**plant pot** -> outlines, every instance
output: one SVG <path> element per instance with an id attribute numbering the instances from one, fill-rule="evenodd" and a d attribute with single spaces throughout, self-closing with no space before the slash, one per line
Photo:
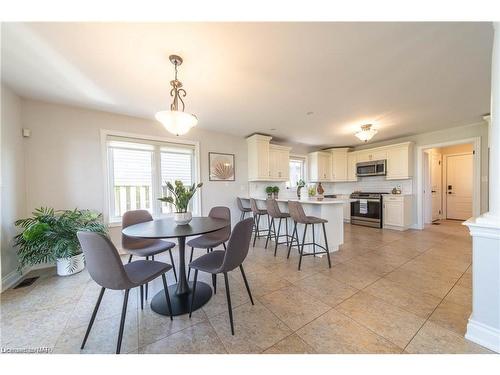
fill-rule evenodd
<path id="1" fill-rule="evenodd" d="M 192 219 L 192 213 L 190 212 L 185 212 L 181 213 L 174 213 L 174 222 L 178 225 L 187 225 Z"/>
<path id="2" fill-rule="evenodd" d="M 57 259 L 56 263 L 57 267 L 57 274 L 60 276 L 67 276 L 75 274 L 80 272 L 84 269 L 85 265 L 84 258 L 84 254 L 80 253 L 72 257 L 64 258 Z"/>
<path id="3" fill-rule="evenodd" d="M 273 197 L 274 199 L 278 199 L 278 193 L 273 193 Z"/>
<path id="4" fill-rule="evenodd" d="M 268 199 L 272 199 L 273 193 L 267 193 L 267 197 Z"/>

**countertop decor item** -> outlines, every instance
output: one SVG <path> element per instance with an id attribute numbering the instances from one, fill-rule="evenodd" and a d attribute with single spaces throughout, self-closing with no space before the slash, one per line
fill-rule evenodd
<path id="1" fill-rule="evenodd" d="M 305 185 L 305 181 L 303 179 L 299 179 L 301 180 L 297 181 L 297 196 L 300 200 L 301 194 L 301 190 Z"/>
<path id="2" fill-rule="evenodd" d="M 374 129 L 372 124 L 366 124 L 361 126 L 361 130 L 355 133 L 355 136 L 362 141 L 367 142 L 375 135 L 379 132 L 375 129 Z"/>
<path id="3" fill-rule="evenodd" d="M 14 242 L 17 247 L 19 262 L 18 269 L 19 273 L 24 267 L 56 261 L 57 267 L 57 274 L 61 276 L 71 275 L 84 270 L 84 257 L 76 235 L 78 231 L 91 231 L 105 234 L 107 230 L 100 213 L 88 210 L 63 210 L 57 211 L 52 208 L 41 207 L 35 210 L 29 218 L 17 220 L 14 225 L 21 227 L 21 232 L 14 237 Z"/>
<path id="4" fill-rule="evenodd" d="M 235 156 L 236 155 L 232 154 L 209 152 L 209 181 L 235 181 Z"/>
<path id="5" fill-rule="evenodd" d="M 197 189 L 202 187 L 203 183 L 193 184 L 187 188 L 180 180 L 176 180 L 173 185 L 171 182 L 166 182 L 167 189 L 170 194 L 166 197 L 158 198 L 160 201 L 168 203 L 174 205 L 177 211 L 174 214 L 174 220 L 177 225 L 186 225 L 191 221 L 192 217 L 192 213 L 188 211 L 189 202 L 194 195 Z"/>
<path id="6" fill-rule="evenodd" d="M 174 80 L 170 81 L 172 88 L 170 91 L 170 96 L 172 96 L 173 100 L 170 106 L 170 110 L 161 111 L 156 113 L 155 117 L 169 132 L 178 136 L 185 134 L 193 127 L 197 125 L 198 121 L 197 117 L 195 115 L 184 112 L 185 104 L 182 98 L 186 96 L 187 94 L 182 84 L 177 77 L 177 68 L 183 63 L 183 59 L 179 56 L 175 55 L 170 55 L 169 58 L 170 62 L 174 65 L 175 73 Z M 181 108 L 179 105 L 180 101 Z"/>
<path id="7" fill-rule="evenodd" d="M 322 186 L 321 182 L 318 182 L 317 191 L 317 192 L 319 195 L 323 195 L 324 193 L 324 188 Z"/>
<path id="8" fill-rule="evenodd" d="M 316 189 L 313 185 L 312 187 L 309 187 L 308 190 L 308 196 L 311 197 L 315 196 L 316 194 Z"/>
<path id="9" fill-rule="evenodd" d="M 267 193 L 267 198 L 270 199 L 271 199 L 274 191 L 274 188 L 271 186 L 267 186 L 265 189 L 266 195 Z"/>
<path id="10" fill-rule="evenodd" d="M 272 189 L 273 197 L 274 199 L 278 199 L 278 197 L 280 189 L 278 186 L 273 186 Z"/>

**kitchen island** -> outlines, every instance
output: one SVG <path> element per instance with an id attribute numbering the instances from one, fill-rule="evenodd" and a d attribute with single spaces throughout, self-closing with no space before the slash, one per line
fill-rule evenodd
<path id="1" fill-rule="evenodd" d="M 327 236 L 329 251 L 334 252 L 339 250 L 339 246 L 344 243 L 344 208 L 345 200 L 333 198 L 325 198 L 320 200 L 314 197 L 301 199 L 293 198 L 278 198 L 277 201 L 282 212 L 288 212 L 287 201 L 299 201 L 303 206 L 306 215 L 319 217 L 328 220 L 325 226 Z M 316 242 L 323 246 L 325 245 L 323 233 L 321 225 L 314 225 L 314 235 Z M 251 197 L 257 200 L 258 208 L 265 208 L 265 197 Z M 312 230 L 308 227 L 306 237 L 305 243 L 312 242 Z M 302 242 L 304 227 L 301 223 L 297 227 L 300 241 Z M 288 232 L 291 236 L 293 229 L 293 219 L 288 219 Z M 262 217 L 259 227 L 261 229 L 267 228 L 267 221 Z M 312 246 L 304 246 L 304 252 L 313 252 Z M 249 201 L 250 197 L 240 197 L 249 207 Z M 283 221 L 280 235 L 285 233 L 284 223 Z M 286 237 L 281 237 L 280 242 L 284 241 Z M 275 225 L 277 229 L 277 221 Z"/>

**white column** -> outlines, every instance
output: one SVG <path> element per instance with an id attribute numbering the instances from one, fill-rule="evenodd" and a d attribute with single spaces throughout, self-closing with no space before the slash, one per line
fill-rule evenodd
<path id="1" fill-rule="evenodd" d="M 465 223 L 469 228 L 473 241 L 473 257 L 472 261 L 473 273 L 473 304 L 472 313 L 469 319 L 465 337 L 470 340 L 497 352 L 500 352 L 500 23 L 494 23 L 494 36 L 492 60 L 491 107 L 488 132 L 490 153 L 489 176 L 489 212 L 469 220 Z"/>

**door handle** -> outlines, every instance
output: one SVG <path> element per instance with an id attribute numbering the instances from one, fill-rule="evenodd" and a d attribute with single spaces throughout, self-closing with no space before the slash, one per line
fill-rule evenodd
<path id="1" fill-rule="evenodd" d="M 447 193 L 450 194 L 450 195 L 454 193 L 450 191 Z"/>
<path id="2" fill-rule="evenodd" d="M 438 191 L 434 190 L 431 190 L 431 193 L 436 193 Z"/>

